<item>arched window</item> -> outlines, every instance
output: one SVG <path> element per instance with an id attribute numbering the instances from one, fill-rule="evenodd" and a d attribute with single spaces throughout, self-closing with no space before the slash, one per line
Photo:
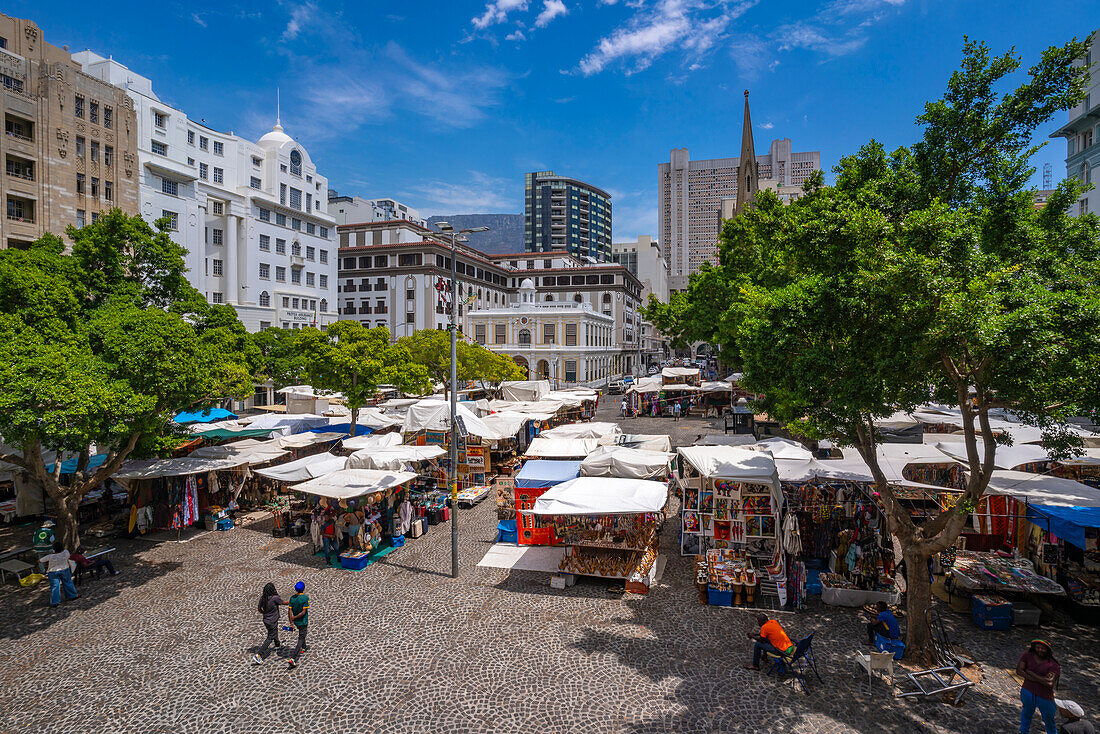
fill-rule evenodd
<path id="1" fill-rule="evenodd" d="M 602 298 L 602 302 L 606 304 L 608 304 L 612 302 L 612 297 L 610 293 L 604 293 Z"/>
<path id="2" fill-rule="evenodd" d="M 577 293 L 579 294 L 575 294 L 573 298 L 574 302 L 578 303 L 582 303 L 582 298 L 581 294 Z"/>
<path id="3" fill-rule="evenodd" d="M 531 345 L 531 335 L 530 331 L 526 329 L 519 330 L 518 339 L 518 343 L 521 345 Z"/>
<path id="4" fill-rule="evenodd" d="M 319 303 L 319 308 L 322 313 L 327 313 L 328 308 L 327 299 L 321 299 Z"/>
<path id="5" fill-rule="evenodd" d="M 301 256 L 301 245 L 299 241 L 295 240 L 292 244 L 292 256 Z"/>
<path id="6" fill-rule="evenodd" d="M 266 291 L 262 291 L 259 296 L 259 305 L 262 307 L 270 307 L 270 294 Z"/>
<path id="7" fill-rule="evenodd" d="M 545 299 L 543 299 L 547 302 L 552 302 L 553 298 L 552 294 L 546 294 Z"/>

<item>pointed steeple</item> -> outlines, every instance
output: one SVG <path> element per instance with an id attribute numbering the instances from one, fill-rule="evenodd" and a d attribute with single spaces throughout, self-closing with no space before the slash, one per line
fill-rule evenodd
<path id="1" fill-rule="evenodd" d="M 749 91 L 745 90 L 745 101 L 740 164 L 738 169 L 737 194 L 734 216 L 740 213 L 754 201 L 755 193 L 759 190 L 758 181 L 758 174 L 752 130 L 749 106 Z"/>

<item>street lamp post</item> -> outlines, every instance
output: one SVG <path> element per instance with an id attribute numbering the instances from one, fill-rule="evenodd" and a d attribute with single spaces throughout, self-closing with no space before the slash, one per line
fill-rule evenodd
<path id="1" fill-rule="evenodd" d="M 438 222 L 437 226 L 441 231 L 449 233 L 451 257 L 450 280 L 450 435 L 449 447 L 450 451 L 449 490 L 451 513 L 452 578 L 457 578 L 459 574 L 457 484 L 458 442 L 457 409 L 457 333 L 456 236 L 479 232 L 488 231 L 488 227 L 474 227 L 457 231 L 447 222 Z"/>

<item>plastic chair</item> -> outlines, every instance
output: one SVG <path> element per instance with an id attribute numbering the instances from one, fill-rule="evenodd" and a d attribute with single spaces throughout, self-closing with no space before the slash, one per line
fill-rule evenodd
<path id="1" fill-rule="evenodd" d="M 858 650 L 856 652 L 856 663 L 867 672 L 869 686 L 872 682 L 873 673 L 878 671 L 883 673 L 884 680 L 888 682 L 892 681 L 893 675 L 893 653 L 885 652 L 871 652 L 865 653 Z"/>

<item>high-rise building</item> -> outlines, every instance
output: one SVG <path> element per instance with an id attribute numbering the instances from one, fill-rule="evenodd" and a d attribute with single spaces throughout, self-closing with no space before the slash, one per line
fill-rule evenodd
<path id="1" fill-rule="evenodd" d="M 233 305 L 247 329 L 254 331 L 272 326 L 298 328 L 311 325 L 322 326 L 337 320 L 335 220 L 327 212 L 328 180 L 319 174 L 306 149 L 284 132 L 277 115 L 273 129 L 255 142 L 210 128 L 158 99 L 149 80 L 115 61 L 86 50 L 73 56 L 86 73 L 123 90 L 137 113 L 138 150 L 135 177 L 140 179 L 140 212 L 147 221 L 167 220 L 172 238 L 186 249 L 187 280 L 212 303 Z"/>
<path id="2" fill-rule="evenodd" d="M 1064 137 L 1067 141 L 1066 169 L 1068 177 L 1076 177 L 1085 185 L 1100 183 L 1100 175 L 1094 173 L 1100 166 L 1100 96 L 1100 73 L 1094 65 L 1100 60 L 1100 33 L 1093 36 L 1091 45 L 1084 58 L 1077 62 L 1089 68 L 1089 77 L 1084 100 L 1069 111 L 1069 122 L 1053 133 L 1050 137 Z M 1071 209 L 1072 214 L 1079 215 L 1091 212 L 1100 212 L 1100 190 L 1095 188 L 1082 194 L 1076 206 Z"/>
<path id="3" fill-rule="evenodd" d="M 576 179 L 556 175 L 552 170 L 525 174 L 525 251 L 530 252 L 545 252 L 563 250 L 580 259 L 591 258 L 599 263 L 611 260 L 612 215 L 611 195 L 601 189 Z"/>
<path id="4" fill-rule="evenodd" d="M 328 193 L 328 211 L 335 219 L 337 225 L 374 222 L 407 221 L 423 227 L 427 227 L 427 221 L 421 217 L 418 211 L 392 199 L 387 198 L 367 200 L 360 197 L 342 196 L 330 189 Z"/>
<path id="5" fill-rule="evenodd" d="M 699 160 L 690 160 L 687 148 L 672 149 L 669 162 L 658 165 L 658 193 L 659 239 L 670 269 L 670 290 L 686 290 L 689 275 L 698 271 L 703 261 L 716 262 L 718 237 L 721 227 L 723 200 L 732 200 L 735 213 L 740 209 L 736 201 L 740 179 L 749 198 L 760 188 L 779 188 L 798 187 L 815 171 L 820 169 L 820 151 L 793 152 L 790 138 L 772 141 L 768 154 L 755 156 L 755 171 L 741 169 L 742 157 Z M 743 151 L 753 150 L 748 101 L 746 97 L 743 133 Z"/>
<path id="6" fill-rule="evenodd" d="M 643 305 L 647 304 L 649 295 L 653 295 L 660 302 L 667 303 L 669 297 L 667 261 L 663 258 L 659 244 L 653 237 L 642 235 L 635 241 L 616 243 L 612 245 L 612 260 L 625 266 L 639 279 L 643 287 L 642 300 Z"/>
<path id="7" fill-rule="evenodd" d="M 5 134 L 0 139 L 0 148 L 6 167 L 2 183 L 5 215 L 0 221 L 0 247 L 24 247 L 46 232 L 62 235 L 68 225 L 83 226 L 114 207 L 132 215 L 138 212 L 137 128 L 134 108 L 123 91 L 83 73 L 66 49 L 47 44 L 39 27 L 33 21 L 0 15 L 0 113 L 3 117 Z"/>

